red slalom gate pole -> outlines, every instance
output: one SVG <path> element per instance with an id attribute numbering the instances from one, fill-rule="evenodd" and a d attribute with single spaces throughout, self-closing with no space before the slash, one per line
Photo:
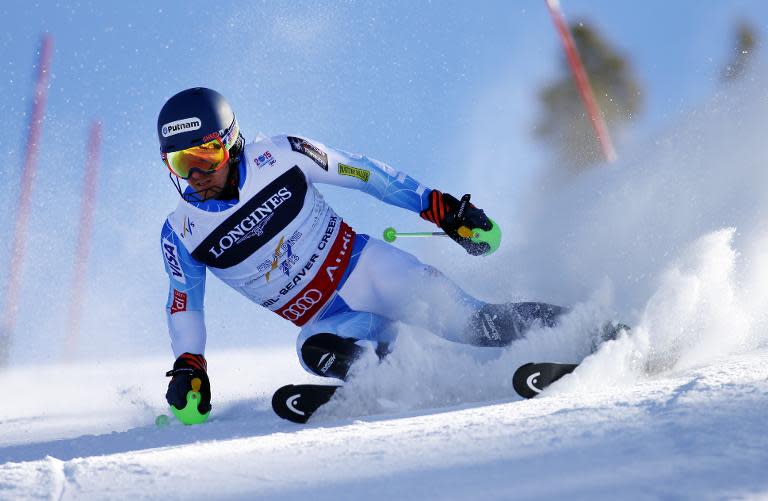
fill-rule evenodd
<path id="1" fill-rule="evenodd" d="M 85 170 L 85 180 L 83 190 L 81 206 L 81 216 L 73 270 L 74 274 L 72 284 L 68 325 L 67 344 L 65 348 L 65 359 L 70 360 L 73 356 L 77 347 L 82 313 L 82 305 L 85 288 L 85 278 L 87 270 L 87 263 L 90 250 L 93 224 L 93 219 L 100 153 L 101 137 L 101 123 L 93 122 L 90 129 Z"/>
<path id="2" fill-rule="evenodd" d="M 545 0 L 554 23 L 561 39 L 573 77 L 579 91 L 583 103 L 590 117 L 592 125 L 604 155 L 608 162 L 614 162 L 617 157 L 608 129 L 596 101 L 585 70 L 571 34 L 561 10 L 559 0 Z"/>
<path id="3" fill-rule="evenodd" d="M 40 135 L 44 117 L 44 111 L 50 72 L 49 72 L 53 44 L 52 37 L 47 34 L 43 36 L 39 57 L 38 71 L 35 88 L 23 169 L 17 214 L 10 258 L 10 268 L 7 281 L 4 313 L 0 327 L 0 366 L 7 365 L 17 313 L 20 282 L 26 247 L 26 234 L 31 205 L 31 194 L 36 172 L 37 157 Z"/>

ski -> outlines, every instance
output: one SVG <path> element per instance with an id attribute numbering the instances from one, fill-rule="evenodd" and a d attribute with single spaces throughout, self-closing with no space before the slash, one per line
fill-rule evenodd
<path id="1" fill-rule="evenodd" d="M 306 384 L 298 385 L 288 384 L 275 391 L 272 398 L 272 408 L 279 417 L 297 423 L 305 424 L 315 411 L 330 400 L 341 385 L 328 385 Z M 575 370 L 578 364 L 545 363 L 528 363 L 518 368 L 513 377 L 513 386 L 516 392 L 524 398 L 529 399 L 536 396 L 547 387 L 559 379 Z"/>
<path id="2" fill-rule="evenodd" d="M 273 394 L 272 401 L 272 407 L 275 413 L 282 418 L 297 423 L 306 423 L 310 416 L 321 406 L 329 401 L 337 389 L 341 387 L 340 385 L 321 385 L 311 384 L 295 385 L 289 384 L 280 388 Z"/>
<path id="3" fill-rule="evenodd" d="M 519 367 L 515 372 L 513 376 L 513 386 L 516 392 L 522 397 L 528 399 L 535 397 L 550 385 L 562 377 L 574 371 L 579 364 L 545 363 L 528 363 Z"/>

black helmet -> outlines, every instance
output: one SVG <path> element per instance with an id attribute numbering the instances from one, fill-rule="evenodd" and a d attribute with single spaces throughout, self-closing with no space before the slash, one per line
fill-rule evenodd
<path id="1" fill-rule="evenodd" d="M 202 144 L 205 137 L 213 133 L 220 133 L 228 150 L 236 142 L 239 132 L 234 113 L 225 98 L 217 92 L 208 88 L 196 87 L 179 92 L 168 100 L 160 111 L 157 122 L 157 130 L 162 154 L 181 150 Z"/>
<path id="2" fill-rule="evenodd" d="M 167 153 L 183 150 L 206 143 L 214 133 L 220 136 L 225 148 L 229 151 L 230 165 L 237 164 L 244 144 L 235 115 L 225 97 L 214 90 L 202 87 L 196 87 L 179 92 L 168 100 L 160 111 L 157 122 L 157 130 L 161 153 L 164 158 Z M 204 198 L 198 193 L 183 194 L 178 177 L 171 173 L 170 178 L 183 198 L 193 200 Z M 237 169 L 230 169 L 230 178 L 227 183 L 236 185 Z"/>

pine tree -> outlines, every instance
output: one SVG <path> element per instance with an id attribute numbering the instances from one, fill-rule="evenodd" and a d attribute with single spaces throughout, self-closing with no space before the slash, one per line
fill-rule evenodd
<path id="1" fill-rule="evenodd" d="M 735 31 L 735 36 L 736 42 L 733 54 L 733 58 L 724 68 L 722 74 L 722 81 L 729 82 L 739 79 L 746 73 L 756 48 L 758 39 L 756 31 L 752 25 L 746 21 L 742 21 L 737 24 Z"/>
<path id="2" fill-rule="evenodd" d="M 536 126 L 536 136 L 549 145 L 554 152 L 557 163 L 573 171 L 581 171 L 604 160 L 601 149 L 572 77 L 567 60 L 563 55 L 560 75 L 540 92 L 539 97 L 543 110 L 543 114 Z M 641 105 L 640 85 L 632 72 L 628 61 L 590 26 L 582 21 L 571 25 L 571 32 L 589 78 L 595 97 L 610 131 L 614 135 L 619 128 L 635 116 Z"/>

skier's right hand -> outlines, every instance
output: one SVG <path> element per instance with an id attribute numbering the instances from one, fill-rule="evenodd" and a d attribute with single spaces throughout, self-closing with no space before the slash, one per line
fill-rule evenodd
<path id="1" fill-rule="evenodd" d="M 211 410 L 211 395 L 210 384 L 207 372 L 207 362 L 202 354 L 196 354 L 184 353 L 176 359 L 172 369 L 166 373 L 166 377 L 172 377 L 167 389 L 166 398 L 167 402 L 179 410 L 183 409 L 187 404 L 187 393 L 193 389 L 193 380 L 197 378 L 199 382 L 200 403 L 198 405 L 198 410 L 201 414 L 205 414 Z"/>

